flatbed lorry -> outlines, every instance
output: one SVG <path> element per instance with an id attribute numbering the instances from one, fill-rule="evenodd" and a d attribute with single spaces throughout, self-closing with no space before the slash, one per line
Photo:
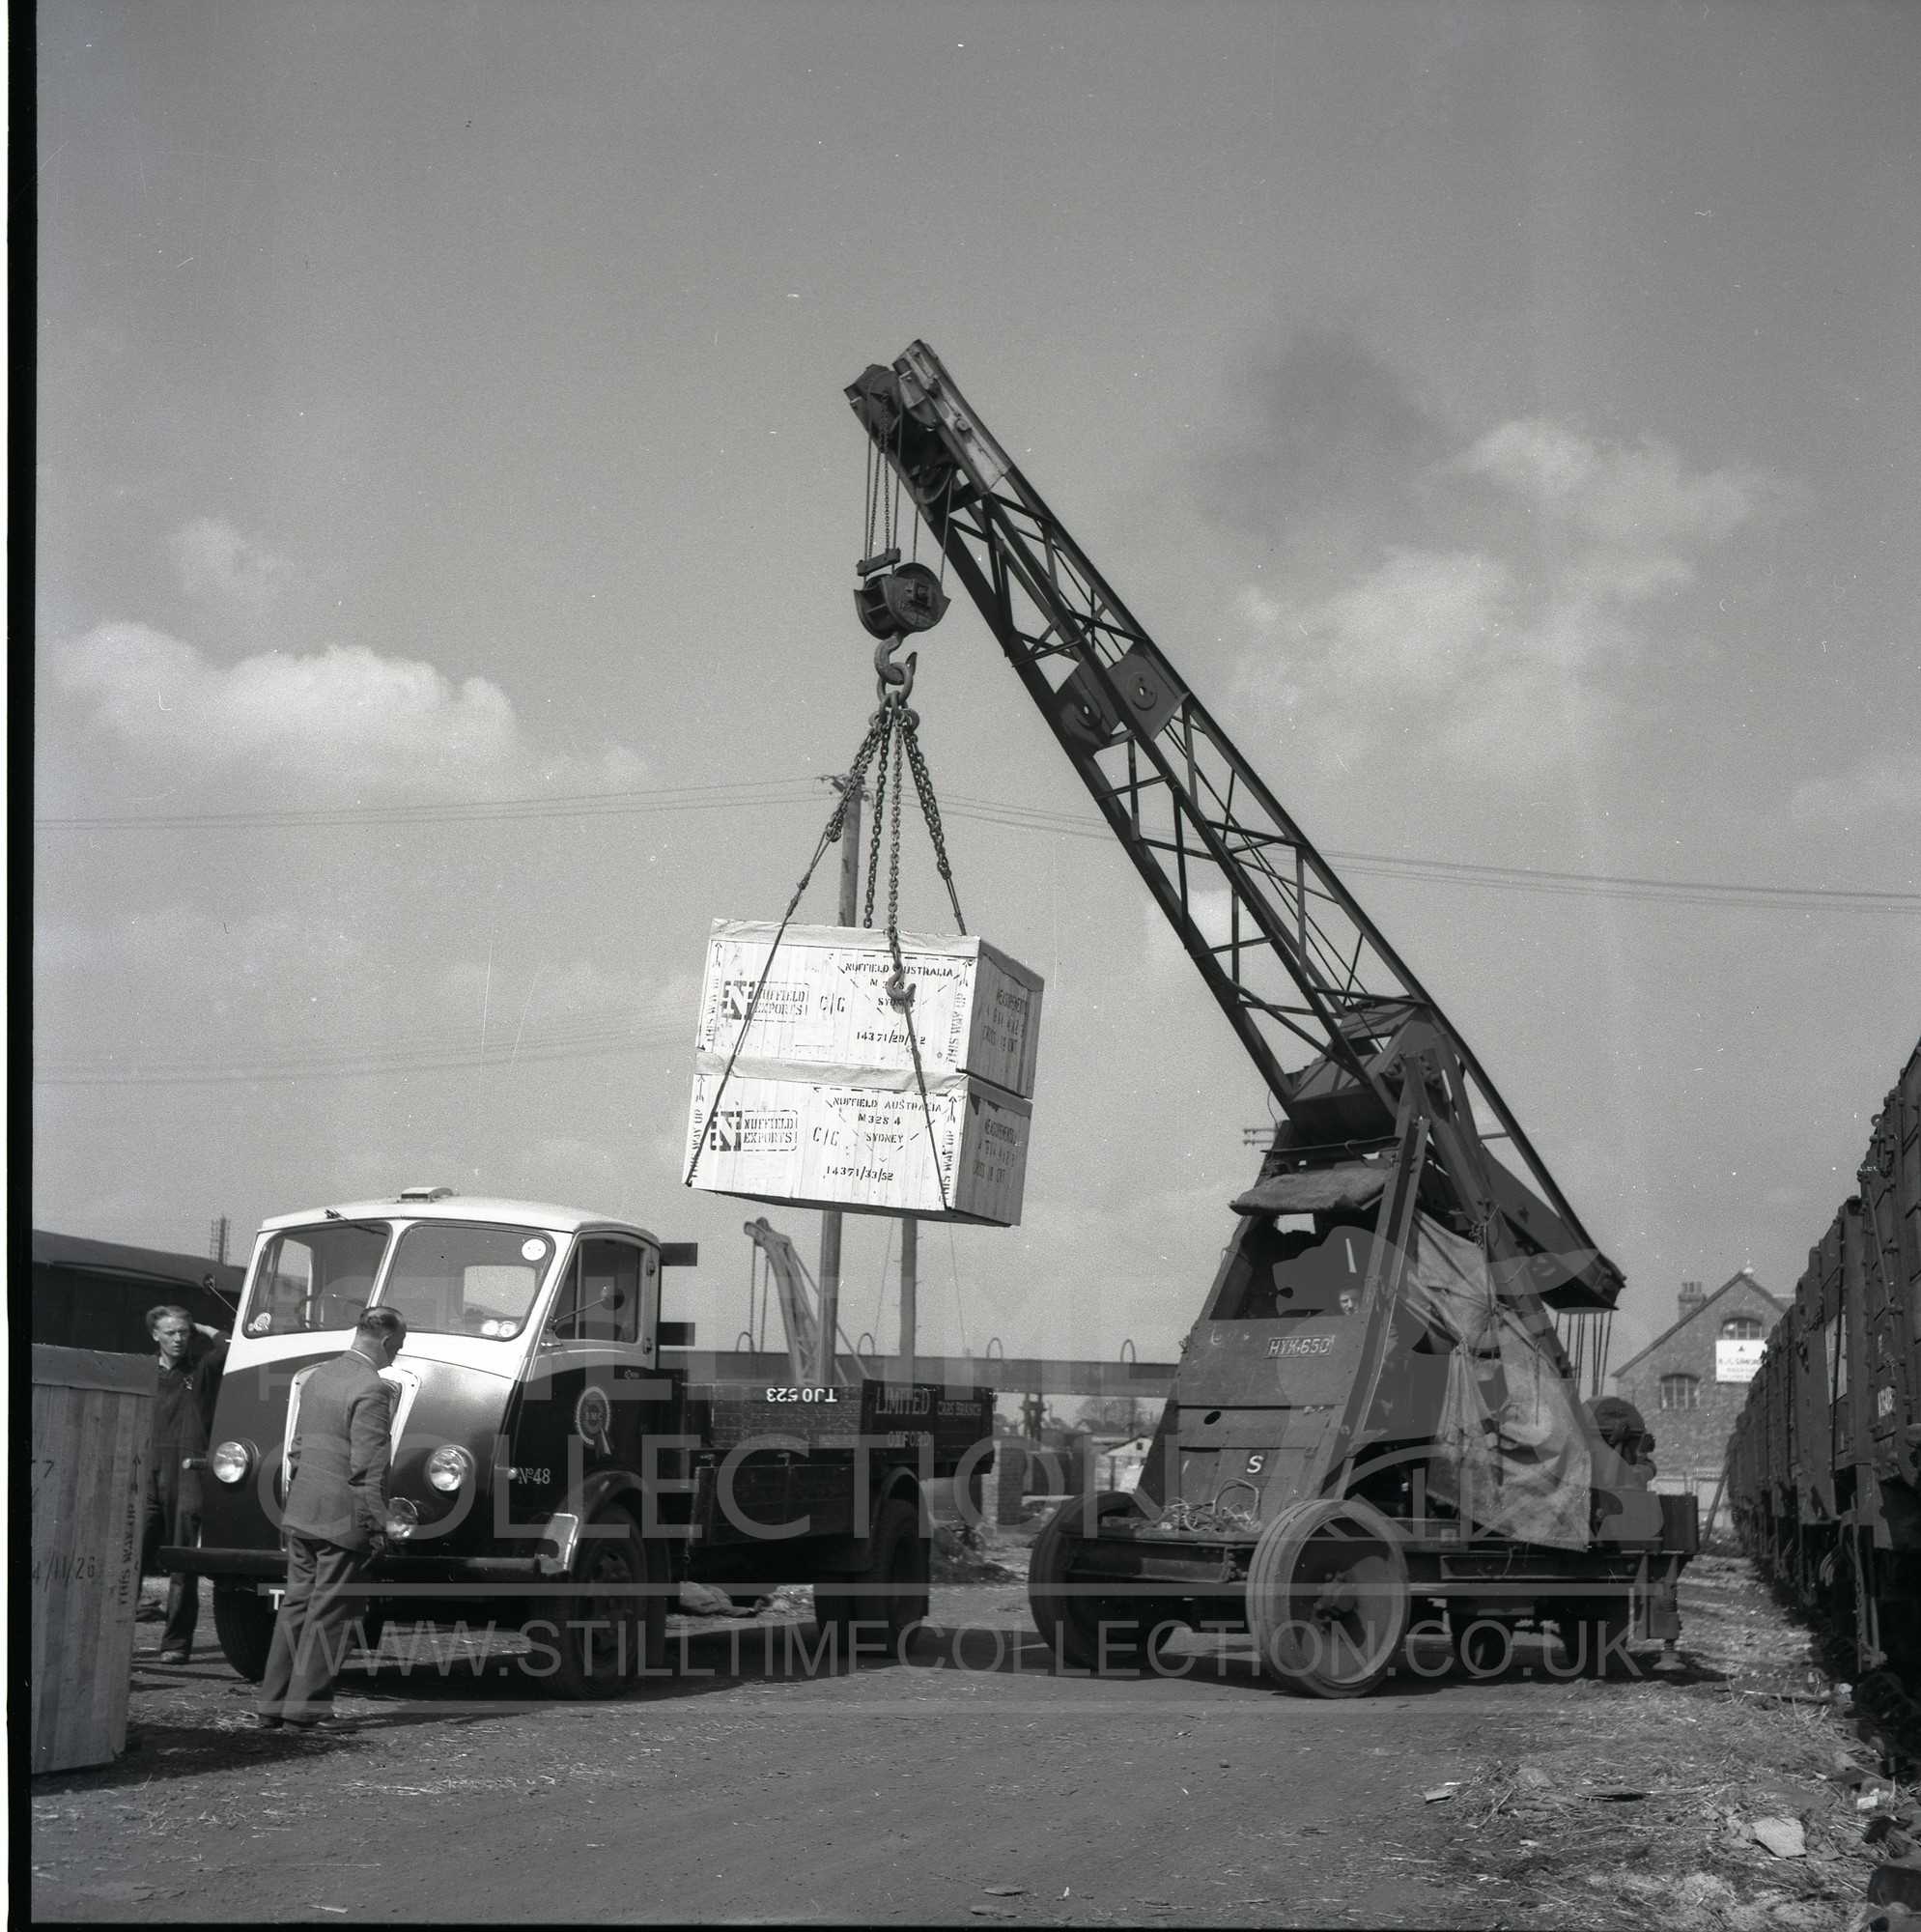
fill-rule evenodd
<path id="1" fill-rule="evenodd" d="M 162 1550 L 165 1565 L 212 1579 L 215 1629 L 226 1659 L 246 1679 L 261 1678 L 287 1569 L 279 1532 L 288 1459 L 306 1374 L 349 1347 L 359 1311 L 372 1302 L 407 1318 L 408 1339 L 392 1366 L 391 1541 L 369 1574 L 358 1636 L 371 1643 L 386 1622 L 456 1622 L 526 1632 L 523 1669 L 561 1696 L 604 1696 L 664 1665 L 664 1617 L 683 1581 L 700 1581 L 747 1598 L 780 1583 L 810 1582 L 824 1636 L 901 1643 L 926 1614 L 933 1492 L 992 1464 L 992 1391 L 859 1378 L 821 1385 L 694 1382 L 672 1359 L 693 1332 L 661 1317 L 663 1272 L 696 1261 L 692 1244 L 664 1243 L 641 1226 L 551 1204 L 457 1197 L 438 1187 L 269 1218 L 257 1236 L 215 1408 L 198 1545 Z"/>

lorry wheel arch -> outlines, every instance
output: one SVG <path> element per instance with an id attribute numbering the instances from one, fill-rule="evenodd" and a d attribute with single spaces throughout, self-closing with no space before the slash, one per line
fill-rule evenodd
<path id="1" fill-rule="evenodd" d="M 627 1504 L 637 1497 L 638 1484 L 629 1489 L 603 1488 L 600 1504 L 583 1516 L 583 1528 L 619 1532 L 614 1536 L 582 1536 L 577 1544 L 569 1578 L 582 1585 L 580 1596 L 557 1599 L 555 1610 L 593 1612 L 583 1623 L 597 1633 L 606 1623 L 613 1649 L 613 1666 L 607 1668 L 603 1648 L 599 1669 L 590 1667 L 595 1651 L 579 1649 L 552 1618 L 533 1619 L 529 1626 L 546 1625 L 554 1640 L 543 1647 L 554 1653 L 555 1664 L 544 1679 L 547 1690 L 563 1698 L 619 1696 L 635 1679 L 660 1671 L 664 1650 L 666 1602 L 660 1586 L 665 1583 L 664 1548 L 643 1539 L 637 1515 Z M 636 1605 L 631 1596 L 636 1583 L 645 1591 Z"/>
<path id="2" fill-rule="evenodd" d="M 915 1473 L 910 1469 L 903 1468 L 892 1471 L 881 1486 L 876 1496 L 867 1532 L 870 1538 L 878 1527 L 883 1511 L 890 1502 L 902 1501 L 913 1507 L 923 1537 L 931 1532 L 931 1524 L 924 1492 Z"/>

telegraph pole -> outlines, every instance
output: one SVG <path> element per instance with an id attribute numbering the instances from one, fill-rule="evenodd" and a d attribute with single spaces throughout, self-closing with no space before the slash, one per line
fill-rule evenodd
<path id="1" fill-rule="evenodd" d="M 902 1381 L 911 1383 L 916 1378 L 918 1271 L 918 1218 L 910 1214 L 902 1216 L 901 1225 L 899 1352 L 901 1361 L 900 1375 Z"/>
<path id="2" fill-rule="evenodd" d="M 836 1209 L 822 1210 L 819 1275 L 820 1308 L 816 1381 L 825 1387 L 835 1382 L 838 1293 L 841 1266 L 843 1214 Z M 859 920 L 858 879 L 863 783 L 859 772 L 848 777 L 833 777 L 828 781 L 846 800 L 847 809 L 842 826 L 838 921 L 843 927 L 853 927 Z"/>

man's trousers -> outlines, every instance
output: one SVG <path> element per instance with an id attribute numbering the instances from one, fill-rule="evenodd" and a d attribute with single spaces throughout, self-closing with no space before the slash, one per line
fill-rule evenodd
<path id="1" fill-rule="evenodd" d="M 162 1546 L 190 1547 L 199 1542 L 201 1495 L 198 1471 L 183 1469 L 181 1452 L 172 1449 L 155 1451 L 143 1502 L 141 1566 L 142 1580 L 157 1567 L 157 1551 Z M 161 1651 L 190 1653 L 196 1628 L 199 1605 L 199 1577 L 175 1572 L 169 1574 L 166 1614 L 160 1645 Z"/>
<path id="2" fill-rule="evenodd" d="M 331 1709 L 334 1683 L 347 1655 L 359 1640 L 354 1626 L 369 1603 L 361 1585 L 369 1566 L 369 1554 L 291 1531 L 286 1532 L 289 1560 L 287 1586 L 276 1620 L 257 1706 L 261 1715 L 299 1723 L 326 1716 Z"/>

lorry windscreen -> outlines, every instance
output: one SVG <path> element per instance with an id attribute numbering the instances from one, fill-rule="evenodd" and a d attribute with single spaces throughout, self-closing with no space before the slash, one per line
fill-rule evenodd
<path id="1" fill-rule="evenodd" d="M 410 1332 L 432 1332 L 506 1339 L 522 1332 L 556 1248 L 554 1236 L 528 1228 L 436 1221 L 416 1222 L 402 1233 L 381 1294 L 381 1303 L 405 1316 Z"/>
<path id="2" fill-rule="evenodd" d="M 384 1224 L 341 1221 L 287 1230 L 273 1236 L 263 1253 L 248 1298 L 242 1328 L 250 1336 L 351 1328 L 366 1304 L 391 1230 Z"/>

